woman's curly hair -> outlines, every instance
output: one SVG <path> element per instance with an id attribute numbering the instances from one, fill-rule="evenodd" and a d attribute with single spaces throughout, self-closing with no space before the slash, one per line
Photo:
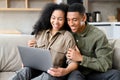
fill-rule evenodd
<path id="1" fill-rule="evenodd" d="M 40 17 L 36 23 L 33 27 L 33 32 L 30 34 L 35 35 L 33 34 L 37 35 L 39 31 L 50 29 L 52 28 L 52 26 L 50 22 L 50 19 L 52 14 L 54 10 L 62 10 L 65 14 L 65 21 L 63 27 L 64 30 L 66 30 L 70 31 L 70 29 L 67 23 L 67 17 L 66 19 L 67 14 L 68 6 L 67 4 L 59 3 L 61 4 L 53 3 L 48 3 L 45 7 L 43 11 L 42 12 L 41 16 Z"/>

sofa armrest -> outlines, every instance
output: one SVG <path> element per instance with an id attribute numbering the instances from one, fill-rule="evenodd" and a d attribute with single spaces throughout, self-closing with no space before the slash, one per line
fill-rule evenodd
<path id="1" fill-rule="evenodd" d="M 116 47 L 114 48 L 113 61 L 113 68 L 120 70 L 120 47 Z"/>
<path id="2" fill-rule="evenodd" d="M 22 61 L 21 60 L 18 49 L 17 50 L 17 46 L 27 46 L 28 39 L 29 40 L 33 37 L 30 35 L 25 35 L 21 34 L 23 35 L 17 34 L 3 34 L 1 35 L 0 36 L 0 71 L 2 72 L 6 71 L 5 72 L 11 71 L 15 71 L 21 68 Z"/>
<path id="3" fill-rule="evenodd" d="M 114 47 L 113 60 L 113 68 L 120 70 L 120 39 L 115 39 L 114 46 L 112 47 Z"/>

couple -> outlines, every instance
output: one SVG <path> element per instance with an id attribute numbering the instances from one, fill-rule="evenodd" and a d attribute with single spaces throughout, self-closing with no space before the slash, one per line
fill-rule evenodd
<path id="1" fill-rule="evenodd" d="M 64 4 L 60 4 L 50 3 L 51 4 L 47 4 L 47 5 L 43 11 L 38 21 L 35 25 L 34 27 L 34 31 L 31 33 L 35 35 L 35 40 L 31 40 L 27 43 L 30 47 L 43 48 L 49 49 L 51 53 L 52 57 L 53 65 L 57 68 L 50 68 L 47 72 L 44 72 L 37 70 L 31 68 L 25 67 L 19 71 L 17 73 L 12 79 L 13 80 L 119 80 L 120 78 L 120 71 L 112 69 L 112 58 L 113 50 L 109 44 L 107 39 L 104 33 L 98 29 L 88 24 L 87 25 L 86 18 L 85 9 L 83 5 L 79 3 L 74 3 L 68 6 L 69 5 Z M 68 31 L 72 31 L 71 33 Z"/>

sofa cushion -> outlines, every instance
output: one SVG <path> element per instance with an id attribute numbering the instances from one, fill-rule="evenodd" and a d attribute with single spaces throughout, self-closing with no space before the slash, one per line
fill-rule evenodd
<path id="1" fill-rule="evenodd" d="M 114 51 L 113 64 L 113 68 L 120 70 L 120 47 L 116 47 L 115 46 Z"/>
<path id="2" fill-rule="evenodd" d="M 0 36 L 0 72 L 4 72 L 15 71 L 21 68 L 22 61 L 21 60 L 18 49 L 17 50 L 17 46 L 27 46 L 27 44 L 28 40 L 29 40 L 33 37 L 30 35 L 22 35 L 18 34 L 20 35 L 16 34 L 17 35 L 13 34 L 9 35 L 11 34 L 6 35 L 8 34 L 3 34 L 1 35 Z"/>
<path id="3" fill-rule="evenodd" d="M 112 48 L 114 48 L 116 40 L 114 39 L 109 39 L 109 42 Z"/>
<path id="4" fill-rule="evenodd" d="M 120 39 L 116 39 L 115 41 L 114 48 L 113 61 L 113 68 L 120 70 Z"/>
<path id="5" fill-rule="evenodd" d="M 0 72 L 0 80 L 7 80 L 11 78 L 11 76 L 15 75 L 17 73 L 13 72 Z"/>
<path id="6" fill-rule="evenodd" d="M 114 45 L 115 49 L 116 47 L 120 47 L 120 39 L 115 39 L 115 43 Z"/>

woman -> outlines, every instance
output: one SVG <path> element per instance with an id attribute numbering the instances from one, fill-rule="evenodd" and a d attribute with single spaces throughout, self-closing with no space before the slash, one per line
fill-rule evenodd
<path id="1" fill-rule="evenodd" d="M 33 30 L 32 34 L 35 35 L 35 39 L 29 41 L 28 44 L 30 47 L 43 48 L 51 50 L 49 51 L 51 52 L 53 65 L 54 67 L 47 71 L 49 72 L 47 73 L 37 70 L 26 67 L 25 67 L 17 73 L 17 75 L 12 79 L 15 80 L 21 80 L 19 79 L 26 80 L 31 80 L 29 79 L 38 80 L 36 79 L 43 80 L 66 80 L 65 77 L 66 76 L 73 71 L 77 69 L 77 63 L 70 60 L 66 59 L 65 54 L 66 56 L 67 51 L 69 48 L 73 48 L 75 47 L 75 43 L 74 39 L 70 33 L 69 31 L 70 29 L 68 25 L 67 24 L 66 15 L 68 6 L 64 4 L 49 3 L 45 8 L 42 13 L 41 16 L 37 22 L 34 27 L 34 32 Z M 74 77 L 69 77 L 71 78 L 67 80 L 73 80 L 71 79 L 78 80 L 80 79 L 75 79 L 78 77 L 72 78 Z M 54 69 L 58 70 L 54 73 L 51 73 L 52 70 L 56 70 Z M 66 67 L 66 63 L 67 61 L 67 65 Z"/>

